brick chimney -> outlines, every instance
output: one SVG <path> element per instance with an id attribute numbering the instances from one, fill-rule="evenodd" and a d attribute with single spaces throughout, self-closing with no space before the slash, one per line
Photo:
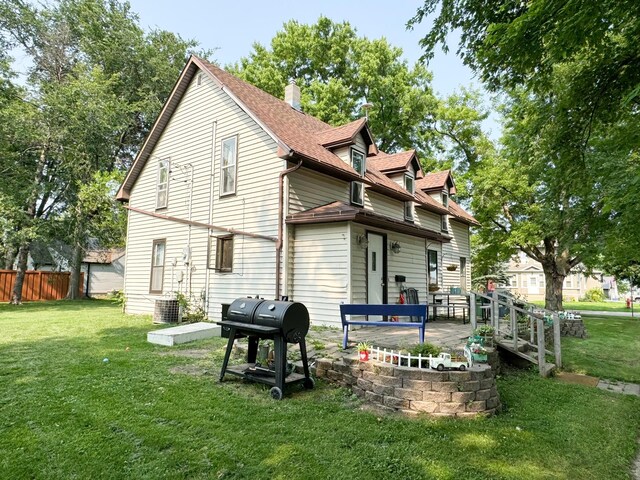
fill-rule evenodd
<path id="1" fill-rule="evenodd" d="M 291 80 L 291 81 L 285 88 L 285 102 L 291 105 L 295 110 L 301 111 L 301 107 L 300 96 L 301 98 L 300 88 L 295 84 L 295 80 Z"/>

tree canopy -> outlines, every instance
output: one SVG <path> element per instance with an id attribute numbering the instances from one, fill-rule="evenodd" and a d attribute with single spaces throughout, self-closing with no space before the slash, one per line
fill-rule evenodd
<path id="1" fill-rule="evenodd" d="M 0 0 L 0 43 L 19 50 L 30 61 L 26 83 L 19 84 L 12 73 L 10 59 L 4 57 L 1 70 L 0 91 L 6 93 L 0 101 L 0 169 L 9 181 L 0 190 L 3 210 L 7 213 L 1 231 L 7 264 L 18 254 L 18 276 L 14 290 L 14 301 L 20 301 L 21 282 L 32 242 L 40 238 L 43 242 L 57 237 L 73 247 L 70 296 L 77 292 L 81 259 L 90 239 L 99 239 L 102 247 L 109 247 L 123 242 L 123 222 L 109 217 L 121 214 L 115 206 L 103 198 L 109 179 L 119 178 L 117 172 L 126 169 L 169 93 L 194 43 L 166 31 L 143 32 L 128 3 L 115 0 L 64 0 L 51 4 L 37 5 L 19 0 Z"/>
<path id="2" fill-rule="evenodd" d="M 555 278 L 560 284 L 560 293 L 547 290 L 547 306 L 561 307 L 561 281 L 569 266 L 582 262 L 592 266 L 602 265 L 613 260 L 622 265 L 639 260 L 640 219 L 633 204 L 639 193 L 638 134 L 638 108 L 640 104 L 640 46 L 636 40 L 640 31 L 640 6 L 637 2 L 608 0 L 597 2 L 538 0 L 522 3 L 453 0 L 449 2 L 427 0 L 408 24 L 415 28 L 428 17 L 433 18 L 432 27 L 422 40 L 426 59 L 432 58 L 436 45 L 445 43 L 447 34 L 456 28 L 462 31 L 457 51 L 465 63 L 477 72 L 490 90 L 506 96 L 505 132 L 499 156 L 480 164 L 471 175 L 475 188 L 474 213 L 484 221 L 483 245 L 487 254 L 507 253 L 517 247 L 543 263 L 548 284 Z"/>
<path id="3" fill-rule="evenodd" d="M 389 153 L 415 148 L 426 169 L 449 168 L 455 163 L 465 164 L 470 161 L 469 155 L 477 155 L 482 135 L 480 124 L 486 117 L 480 98 L 475 92 L 467 91 L 452 96 L 444 100 L 437 98 L 432 89 L 430 72 L 420 63 L 411 66 L 402 57 L 402 50 L 389 44 L 384 38 L 372 40 L 358 35 L 348 22 L 336 23 L 325 17 L 320 17 L 314 25 L 301 24 L 295 21 L 288 21 L 271 41 L 270 47 L 254 44 L 252 53 L 227 68 L 240 77 L 277 97 L 281 97 L 287 84 L 293 79 L 301 87 L 302 95 L 301 102 L 304 111 L 334 125 L 340 125 L 364 116 L 363 106 L 367 103 L 371 104 L 368 114 L 370 126 L 380 149 Z"/>

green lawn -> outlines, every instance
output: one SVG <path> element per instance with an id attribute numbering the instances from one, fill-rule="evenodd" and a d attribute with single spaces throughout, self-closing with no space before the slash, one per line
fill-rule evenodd
<path id="1" fill-rule="evenodd" d="M 219 338 L 170 349 L 146 343 L 146 332 L 152 328 L 148 317 L 126 317 L 107 302 L 30 304 L 17 307 L 0 304 L 0 478 L 84 479 L 119 478 L 348 479 L 360 478 L 437 479 L 547 479 L 628 479 L 640 429 L 640 399 L 540 378 L 533 372 L 512 372 L 499 379 L 498 387 L 505 407 L 504 413 L 490 419 L 462 420 L 419 418 L 413 419 L 365 411 L 347 390 L 332 387 L 322 382 L 312 391 L 296 391 L 279 403 L 271 399 L 264 387 L 237 381 L 216 382 L 225 342 Z"/>
<path id="2" fill-rule="evenodd" d="M 621 301 L 613 302 L 572 302 L 566 301 L 562 303 L 565 310 L 603 311 L 622 312 L 627 312 L 631 313 L 631 310 L 626 308 L 626 303 Z M 640 303 L 634 303 L 634 312 L 640 312 Z M 542 307 L 544 306 L 544 300 L 537 301 L 533 301 L 533 303 Z"/>
<path id="3" fill-rule="evenodd" d="M 583 320 L 589 335 L 588 339 L 579 339 L 566 337 L 562 339 L 563 364 L 566 370 L 587 374 L 607 379 L 612 379 L 636 383 L 640 383 L 640 319 L 627 317 L 606 317 L 584 316 Z"/>

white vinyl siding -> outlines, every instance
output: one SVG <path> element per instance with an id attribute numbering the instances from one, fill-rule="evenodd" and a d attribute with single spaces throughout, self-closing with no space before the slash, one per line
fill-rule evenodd
<path id="1" fill-rule="evenodd" d="M 442 262 L 443 268 L 441 268 L 443 280 L 441 290 L 449 292 L 451 287 L 461 287 L 464 291 L 468 291 L 471 287 L 471 263 L 470 234 L 468 225 L 454 220 L 450 218 L 448 234 L 452 237 L 450 242 L 442 244 L 442 253 L 443 257 Z M 461 285 L 460 270 L 460 257 L 466 258 L 466 274 L 465 285 Z M 458 269 L 451 271 L 446 269 L 446 265 L 457 265 Z"/>
<path id="2" fill-rule="evenodd" d="M 289 282 L 291 289 L 289 293 L 290 299 L 303 303 L 309 311 L 311 320 L 315 324 L 336 326 L 340 324 L 339 304 L 343 302 L 348 303 L 349 274 L 348 267 L 349 258 L 348 253 L 348 222 L 329 224 L 305 225 L 296 225 L 293 235 L 293 257 L 291 261 L 291 272 Z"/>
<path id="3" fill-rule="evenodd" d="M 288 214 L 292 214 L 312 208 L 338 201 L 349 203 L 349 182 L 338 180 L 332 177 L 303 168 L 302 168 L 286 176 L 289 186 L 289 197 Z"/>
<path id="4" fill-rule="evenodd" d="M 286 162 L 276 156 L 277 144 L 205 74 L 200 87 L 194 78 L 160 138 L 150 158 L 171 158 L 172 165 L 171 201 L 166 211 L 168 215 L 188 220 L 190 195 L 192 199 L 191 220 L 273 237 L 277 236 L 278 175 L 286 166 Z M 155 300 L 170 292 L 185 291 L 189 283 L 192 296 L 198 300 L 203 293 L 208 293 L 210 319 L 219 319 L 222 303 L 229 303 L 239 296 L 256 295 L 274 298 L 275 242 L 238 235 L 234 237 L 233 273 L 209 272 L 209 292 L 204 292 L 207 272 L 208 235 L 221 236 L 229 232 L 185 225 L 129 211 L 125 287 L 128 313 L 153 313 Z M 220 197 L 221 140 L 238 135 L 237 179 L 236 194 Z M 155 210 L 156 164 L 149 159 L 131 192 L 130 205 L 149 212 Z M 166 261 L 162 294 L 149 294 L 150 266 L 150 243 L 153 238 L 167 238 Z M 187 266 L 181 261 L 183 248 L 191 244 L 191 263 Z M 194 181 L 192 186 L 187 168 L 183 174 L 177 165 L 193 165 Z M 212 133 L 214 120 L 217 124 L 215 139 Z M 178 283 L 180 275 L 184 281 Z"/>
<path id="5" fill-rule="evenodd" d="M 89 278 L 89 296 L 106 294 L 115 290 L 122 290 L 124 286 L 124 271 L 125 257 L 123 256 L 108 264 L 89 264 L 83 263 L 82 270 L 85 275 L 85 287 L 87 280 L 87 271 Z"/>

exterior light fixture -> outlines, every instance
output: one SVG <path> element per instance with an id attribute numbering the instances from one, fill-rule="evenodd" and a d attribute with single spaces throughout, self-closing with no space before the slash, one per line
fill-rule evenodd
<path id="1" fill-rule="evenodd" d="M 369 242 L 366 236 L 361 234 L 362 235 L 357 235 L 356 240 L 357 244 L 363 249 L 367 249 L 368 247 Z"/>
<path id="2" fill-rule="evenodd" d="M 394 254 L 398 254 L 400 251 L 401 247 L 399 243 L 400 242 L 395 241 L 391 243 L 391 250 Z"/>

